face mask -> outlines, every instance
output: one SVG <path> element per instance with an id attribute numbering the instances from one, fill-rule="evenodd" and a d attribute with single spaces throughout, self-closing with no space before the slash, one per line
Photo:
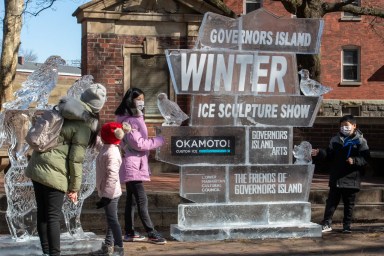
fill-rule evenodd
<path id="1" fill-rule="evenodd" d="M 352 126 L 341 126 L 340 129 L 340 131 L 343 135 L 348 136 L 352 134 Z"/>
<path id="2" fill-rule="evenodd" d="M 138 110 L 142 111 L 144 108 L 144 101 L 139 100 L 135 100 L 135 105 Z"/>

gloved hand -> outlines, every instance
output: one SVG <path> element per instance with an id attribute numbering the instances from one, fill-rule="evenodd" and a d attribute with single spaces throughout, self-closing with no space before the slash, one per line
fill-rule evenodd
<path id="1" fill-rule="evenodd" d="M 99 209 L 104 207 L 108 205 L 111 201 L 111 199 L 104 197 L 102 197 L 96 204 L 96 209 Z"/>

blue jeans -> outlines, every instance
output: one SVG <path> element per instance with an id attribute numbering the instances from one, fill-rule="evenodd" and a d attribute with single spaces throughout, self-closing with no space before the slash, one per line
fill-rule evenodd
<path id="1" fill-rule="evenodd" d="M 131 181 L 126 183 L 126 189 L 127 193 L 125 209 L 125 231 L 126 235 L 134 233 L 134 218 L 135 204 L 133 198 L 135 198 L 138 212 L 139 216 L 144 227 L 146 232 L 154 231 L 154 228 L 148 212 L 148 201 L 147 196 L 145 192 L 144 186 L 142 181 Z"/>
<path id="2" fill-rule="evenodd" d="M 39 236 L 42 249 L 44 254 L 55 255 L 60 255 L 60 228 L 61 212 L 64 200 L 65 193 L 37 182 L 33 181 L 34 188 L 37 207 L 37 228 Z"/>
<path id="3" fill-rule="evenodd" d="M 105 244 L 109 246 L 117 245 L 118 246 L 123 247 L 122 236 L 121 226 L 120 226 L 118 218 L 118 205 L 119 197 L 112 199 L 110 203 L 104 207 L 107 223 L 107 230 L 105 240 Z"/>

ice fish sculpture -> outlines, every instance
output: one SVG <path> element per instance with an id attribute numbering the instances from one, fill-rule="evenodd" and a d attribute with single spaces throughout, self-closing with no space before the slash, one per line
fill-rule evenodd
<path id="1" fill-rule="evenodd" d="M 312 146 L 309 142 L 305 141 L 302 141 L 299 145 L 295 145 L 293 151 L 293 155 L 296 159 L 294 163 L 295 164 L 311 164 L 312 162 L 312 155 L 311 157 Z"/>
<path id="2" fill-rule="evenodd" d="M 299 73 L 301 77 L 300 84 L 300 89 L 302 93 L 306 96 L 320 96 L 329 92 L 333 89 L 331 88 L 323 85 L 316 81 L 317 80 L 310 79 L 309 75 L 309 71 L 307 69 L 303 69 L 298 72 Z"/>
<path id="3" fill-rule="evenodd" d="M 51 92 L 56 85 L 58 77 L 58 65 L 65 65 L 65 61 L 59 56 L 53 55 L 48 58 L 40 67 L 28 76 L 26 81 L 22 83 L 21 88 L 14 93 L 15 100 L 10 102 L 4 103 L 3 106 L 6 109 L 18 109 L 23 110 L 28 109 L 31 103 L 36 102 L 37 104 L 36 109 L 46 109 L 48 106 L 48 99 Z"/>
<path id="4" fill-rule="evenodd" d="M 162 125 L 165 126 L 180 126 L 183 121 L 187 120 L 190 117 L 184 113 L 180 108 L 177 103 L 174 102 L 168 99 L 167 95 L 164 93 L 159 93 L 157 97 L 157 105 L 159 110 L 165 121 Z"/>

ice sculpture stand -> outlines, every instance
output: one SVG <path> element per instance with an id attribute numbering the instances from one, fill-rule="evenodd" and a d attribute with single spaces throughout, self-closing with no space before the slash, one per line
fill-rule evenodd
<path id="1" fill-rule="evenodd" d="M 297 70 L 296 54 L 315 54 L 319 52 L 322 30 L 324 23 L 322 19 L 281 19 L 262 8 L 235 19 L 209 12 L 205 14 L 194 49 L 177 49 L 165 50 L 175 94 L 188 94 L 191 98 L 189 126 L 179 127 L 157 127 L 157 134 L 164 136 L 166 143 L 156 151 L 157 160 L 180 166 L 180 195 L 192 202 L 178 206 L 178 223 L 171 226 L 171 236 L 180 241 L 199 241 L 210 240 L 321 237 L 321 226 L 311 222 L 311 206 L 308 200 L 314 167 L 304 156 L 310 155 L 310 147 L 293 151 L 293 127 L 312 127 L 321 103 L 321 95 L 304 96 L 300 92 Z M 255 40 L 264 32 L 265 40 Z M 293 164 L 293 157 L 301 159 Z M 223 39 L 224 33 L 229 38 Z M 281 35 L 287 36 L 282 41 Z"/>
<path id="2" fill-rule="evenodd" d="M 182 241 L 199 241 L 210 240 L 243 239 L 321 237 L 321 230 L 318 224 L 311 223 L 311 205 L 308 201 L 309 191 L 314 169 L 314 165 L 273 165 L 263 166 L 259 165 L 249 166 L 227 165 L 217 165 L 213 168 L 205 167 L 188 166 L 184 165 L 181 169 L 181 196 L 194 202 L 187 204 L 180 204 L 178 208 L 178 223 L 171 226 L 171 235 L 176 239 Z M 261 182 L 260 177 L 270 177 Z"/>
<path id="3" fill-rule="evenodd" d="M 101 248 L 101 244 L 105 240 L 90 232 L 85 232 L 85 238 L 79 238 L 75 239 L 68 233 L 61 233 L 61 255 L 83 255 Z M 38 236 L 30 236 L 28 239 L 15 241 L 12 237 L 4 235 L 0 235 L 0 249 L 1 255 L 23 256 L 26 255 L 34 256 L 38 256 L 42 255 L 42 249 L 41 251 L 40 241 Z"/>

